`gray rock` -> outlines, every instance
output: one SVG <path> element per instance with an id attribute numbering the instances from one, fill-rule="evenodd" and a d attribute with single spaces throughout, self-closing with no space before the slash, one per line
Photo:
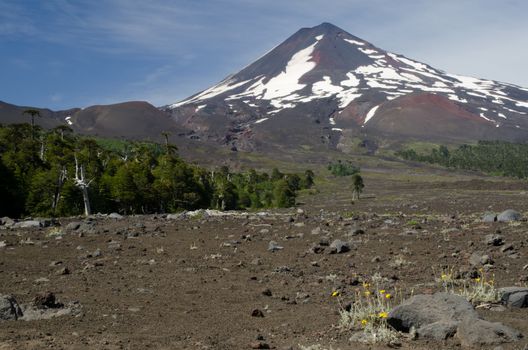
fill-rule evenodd
<path id="1" fill-rule="evenodd" d="M 355 227 L 350 230 L 348 235 L 353 236 L 365 234 L 365 231 L 363 229 L 359 228 L 357 228 Z"/>
<path id="2" fill-rule="evenodd" d="M 514 210 L 510 209 L 504 211 L 497 216 L 497 221 L 501 222 L 520 221 L 522 217 L 520 213 Z"/>
<path id="3" fill-rule="evenodd" d="M 487 245 L 498 246 L 502 245 L 504 243 L 503 238 L 503 236 L 496 234 L 489 234 L 485 236 L 484 240 Z"/>
<path id="4" fill-rule="evenodd" d="M 311 231 L 312 236 L 313 235 L 317 235 L 321 234 L 322 231 L 320 227 L 317 227 L 313 229 Z"/>
<path id="5" fill-rule="evenodd" d="M 95 234 L 97 231 L 96 226 L 96 222 L 94 221 L 88 220 L 84 222 L 83 222 L 76 231 L 77 231 L 84 234 Z"/>
<path id="6" fill-rule="evenodd" d="M 522 336 L 518 331 L 502 324 L 469 317 L 463 320 L 459 325 L 457 331 L 457 337 L 460 339 L 462 346 L 469 347 L 477 347 L 502 344 L 519 340 Z"/>
<path id="7" fill-rule="evenodd" d="M 37 220 L 26 220 L 28 221 L 23 221 L 15 223 L 12 227 L 15 228 L 37 228 L 41 227 L 41 222 Z"/>
<path id="8" fill-rule="evenodd" d="M 421 327 L 417 330 L 417 334 L 419 338 L 431 339 L 436 340 L 444 340 L 448 338 L 453 337 L 456 332 L 458 326 L 458 322 L 454 321 L 440 321 L 438 322 L 432 323 Z"/>
<path id="9" fill-rule="evenodd" d="M 48 320 L 57 317 L 71 315 L 75 316 L 81 314 L 82 307 L 79 303 L 74 302 L 67 305 L 57 304 L 53 307 L 46 307 L 42 308 L 34 305 L 29 305 L 24 308 L 24 315 L 19 319 L 25 321 Z"/>
<path id="10" fill-rule="evenodd" d="M 431 324 L 439 322 L 460 322 L 464 318 L 469 316 L 477 318 L 477 314 L 472 305 L 463 297 L 447 293 L 437 293 L 432 295 L 417 295 L 407 300 L 392 310 L 389 314 L 387 321 L 394 328 L 399 331 L 408 332 L 412 327 L 418 329 Z"/>
<path id="11" fill-rule="evenodd" d="M 0 321 L 5 320 L 16 320 L 23 316 L 23 312 L 17 302 L 13 296 L 5 295 L 0 295 Z"/>
<path id="12" fill-rule="evenodd" d="M 49 227 L 55 224 L 56 223 L 54 219 L 46 218 L 38 218 L 34 220 L 41 222 L 40 223 L 40 226 L 43 227 Z"/>
<path id="13" fill-rule="evenodd" d="M 523 308 L 528 307 L 528 287 L 506 287 L 501 289 L 500 287 L 499 292 L 501 296 L 501 301 L 505 304 L 511 307 L 518 308 Z"/>
<path id="14" fill-rule="evenodd" d="M 181 212 L 183 213 L 169 214 L 166 217 L 166 219 L 171 220 L 177 220 L 182 219 L 186 217 L 186 212 Z"/>
<path id="15" fill-rule="evenodd" d="M 33 306 L 38 309 L 54 308 L 58 308 L 63 306 L 63 305 L 57 302 L 55 294 L 51 292 L 45 292 L 43 293 L 39 293 L 34 297 L 33 302 Z"/>
<path id="16" fill-rule="evenodd" d="M 69 231 L 75 231 L 80 228 L 80 227 L 82 223 L 80 222 L 71 222 L 66 226 L 66 230 Z"/>
<path id="17" fill-rule="evenodd" d="M 278 243 L 274 241 L 270 241 L 268 245 L 268 251 L 274 252 L 277 251 L 282 250 L 283 248 L 282 246 L 278 245 Z"/>
<path id="18" fill-rule="evenodd" d="M 123 217 L 123 216 L 117 213 L 114 212 L 110 214 L 109 213 L 108 218 L 119 220 L 124 218 Z"/>
<path id="19" fill-rule="evenodd" d="M 482 221 L 488 223 L 492 222 L 496 222 L 497 220 L 497 215 L 494 213 L 485 213 L 482 218 Z"/>
<path id="20" fill-rule="evenodd" d="M 490 256 L 481 252 L 475 252 L 473 253 L 472 253 L 469 259 L 469 263 L 473 266 L 477 266 L 489 264 L 493 264 L 493 261 Z"/>
<path id="21" fill-rule="evenodd" d="M 350 244 L 347 242 L 336 239 L 330 245 L 330 254 L 336 254 L 344 253 L 350 251 Z"/>
<path id="22" fill-rule="evenodd" d="M 6 227 L 10 227 L 14 225 L 15 223 L 16 222 L 12 219 L 8 217 L 3 217 L 1 218 L 0 219 L 0 225 L 2 225 Z"/>

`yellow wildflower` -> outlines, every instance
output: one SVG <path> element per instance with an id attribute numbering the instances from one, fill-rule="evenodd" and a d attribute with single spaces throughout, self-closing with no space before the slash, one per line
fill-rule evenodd
<path id="1" fill-rule="evenodd" d="M 383 318 L 383 319 L 388 317 L 388 313 L 386 312 L 380 312 L 378 315 L 379 318 Z"/>
<path id="2" fill-rule="evenodd" d="M 481 280 L 481 278 L 476 278 L 473 280 L 477 283 L 479 283 Z"/>
<path id="3" fill-rule="evenodd" d="M 340 295 L 340 292 L 339 291 L 336 291 L 332 292 L 331 296 L 334 297 L 336 297 Z"/>
<path id="4" fill-rule="evenodd" d="M 393 296 L 389 293 L 385 294 L 385 296 L 386 299 L 391 299 L 392 297 Z"/>
<path id="5" fill-rule="evenodd" d="M 364 292 L 364 295 L 368 297 L 369 295 L 370 297 L 371 292 L 367 290 L 367 291 Z"/>
<path id="6" fill-rule="evenodd" d="M 387 292 L 384 290 L 379 290 L 379 293 L 383 295 L 384 294 Z"/>
<path id="7" fill-rule="evenodd" d="M 368 320 L 364 319 L 362 319 L 361 322 L 362 326 L 366 326 L 368 322 Z"/>

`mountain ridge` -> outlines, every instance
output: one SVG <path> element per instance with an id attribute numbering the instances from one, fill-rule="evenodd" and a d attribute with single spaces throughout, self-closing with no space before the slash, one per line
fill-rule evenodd
<path id="1" fill-rule="evenodd" d="M 370 144 L 375 144 L 377 139 L 398 140 L 414 139 L 448 143 L 487 140 L 528 141 L 528 89 L 512 84 L 446 73 L 427 64 L 384 50 L 328 22 L 317 26 L 302 28 L 253 62 L 216 84 L 181 101 L 156 108 L 145 102 L 134 101 L 54 112 L 46 109 L 39 109 L 44 117 L 36 120 L 37 124 L 49 128 L 65 123 L 80 133 L 110 137 L 159 140 L 161 131 L 172 132 L 174 142 L 184 144 L 190 141 L 216 146 L 221 145 L 233 150 L 268 151 L 295 149 L 336 149 L 358 138 Z M 0 102 L 0 123 L 11 123 L 25 121 L 21 114 L 25 108 Z"/>
<path id="2" fill-rule="evenodd" d="M 441 122 L 444 117 L 453 122 L 460 116 L 458 129 L 472 129 L 474 124 L 488 123 L 488 129 L 495 128 L 501 131 L 478 128 L 481 132 L 469 132 L 472 139 L 496 137 L 512 140 L 527 139 L 528 89 L 511 84 L 447 73 L 401 55 L 385 51 L 329 23 L 310 28 L 302 28 L 285 41 L 251 64 L 217 84 L 180 102 L 161 107 L 172 114 L 176 121 L 189 128 L 196 126 L 197 131 L 214 128 L 215 123 L 208 123 L 207 118 L 225 115 L 225 122 L 249 134 L 275 117 L 286 119 L 294 110 L 301 114 L 310 114 L 306 111 L 320 108 L 314 104 L 331 104 L 330 108 L 319 116 L 318 121 L 331 127 L 332 131 L 342 132 L 343 111 L 357 110 L 352 117 L 356 124 L 354 129 L 365 128 L 372 132 L 386 133 L 382 125 L 371 122 L 383 105 L 394 100 L 401 103 L 400 109 L 410 108 L 408 99 L 399 98 L 415 94 L 423 94 L 422 100 L 431 94 L 442 96 L 448 100 L 436 104 L 437 119 Z M 446 134 L 445 139 L 463 139 L 465 135 L 455 128 L 450 129 L 453 135 Z M 419 135 L 411 131 L 392 134 L 396 137 L 420 136 L 427 138 L 428 134 Z M 427 108 L 422 104 L 423 113 L 427 113 Z M 444 110 L 437 109 L 439 105 L 445 106 Z M 415 123 L 424 122 L 418 118 Z"/>

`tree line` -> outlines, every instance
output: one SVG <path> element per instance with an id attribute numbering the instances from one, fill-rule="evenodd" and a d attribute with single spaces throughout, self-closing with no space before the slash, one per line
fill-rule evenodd
<path id="1" fill-rule="evenodd" d="M 0 216 L 20 217 L 25 215 L 38 216 L 69 216 L 82 214 L 118 212 L 125 214 L 162 213 L 207 208 L 224 210 L 256 208 L 289 207 L 294 205 L 297 191 L 312 187 L 314 179 L 313 171 L 308 170 L 303 174 L 285 174 L 276 169 L 269 174 L 251 169 L 241 173 L 234 173 L 226 166 L 211 170 L 185 162 L 177 154 L 177 149 L 167 141 L 163 145 L 144 142 L 125 142 L 122 147 L 106 147 L 95 139 L 76 135 L 68 126 L 60 126 L 50 130 L 44 130 L 32 123 L 0 126 Z"/>
<path id="2" fill-rule="evenodd" d="M 441 165 L 447 167 L 460 169 L 481 171 L 492 175 L 524 178 L 528 178 L 528 144 L 511 143 L 502 141 L 480 141 L 475 145 L 462 145 L 451 151 L 444 145 L 432 149 L 429 153 L 421 154 L 412 149 L 403 150 L 396 153 L 401 158 L 408 160 L 424 162 Z"/>

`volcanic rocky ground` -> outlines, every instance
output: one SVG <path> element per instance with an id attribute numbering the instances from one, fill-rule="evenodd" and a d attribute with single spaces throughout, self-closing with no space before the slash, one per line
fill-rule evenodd
<path id="1" fill-rule="evenodd" d="M 443 290 L 436 281 L 443 267 L 449 266 L 469 276 L 482 267 L 494 276 L 496 287 L 525 286 L 528 280 L 528 223 L 524 220 L 507 223 L 481 221 L 484 212 L 500 212 L 509 208 L 528 214 L 528 186 L 526 182 L 468 174 L 451 174 L 441 170 L 427 171 L 410 167 L 387 172 L 377 168 L 364 171 L 366 187 L 362 199 L 352 204 L 348 178 L 319 177 L 315 192 L 301 194 L 297 208 L 259 212 L 230 213 L 221 217 L 206 214 L 166 216 L 158 215 L 120 217 L 59 218 L 55 227 L 27 228 L 3 228 L 0 232 L 0 294 L 13 296 L 22 305 L 31 304 L 36 294 L 53 291 L 58 303 L 75 306 L 75 310 L 58 318 L 0 321 L 0 349 L 248 349 L 253 348 L 298 349 L 310 346 L 321 349 L 384 349 L 386 344 L 368 345 L 350 342 L 351 332 L 340 330 L 338 310 L 351 301 L 356 292 L 376 274 L 382 277 L 381 287 L 405 298 L 419 294 L 430 294 Z M 494 306 L 477 310 L 480 317 L 509 326 L 528 336 L 528 309 Z M 442 341 L 404 338 L 396 346 L 406 349 L 449 349 L 462 347 L 457 337 Z M 349 242 L 351 251 L 332 255 L 327 244 L 336 239 Z M 486 266 L 472 266 L 469 261 L 473 253 L 490 256 L 492 262 Z M 499 349 L 526 349 L 528 339 L 524 338 L 516 342 L 502 344 Z M 486 243 L 488 234 L 501 234 L 503 245 Z M 274 252 L 267 250 L 271 241 L 284 248 Z M 333 291 L 340 291 L 340 297 L 331 297 Z"/>

